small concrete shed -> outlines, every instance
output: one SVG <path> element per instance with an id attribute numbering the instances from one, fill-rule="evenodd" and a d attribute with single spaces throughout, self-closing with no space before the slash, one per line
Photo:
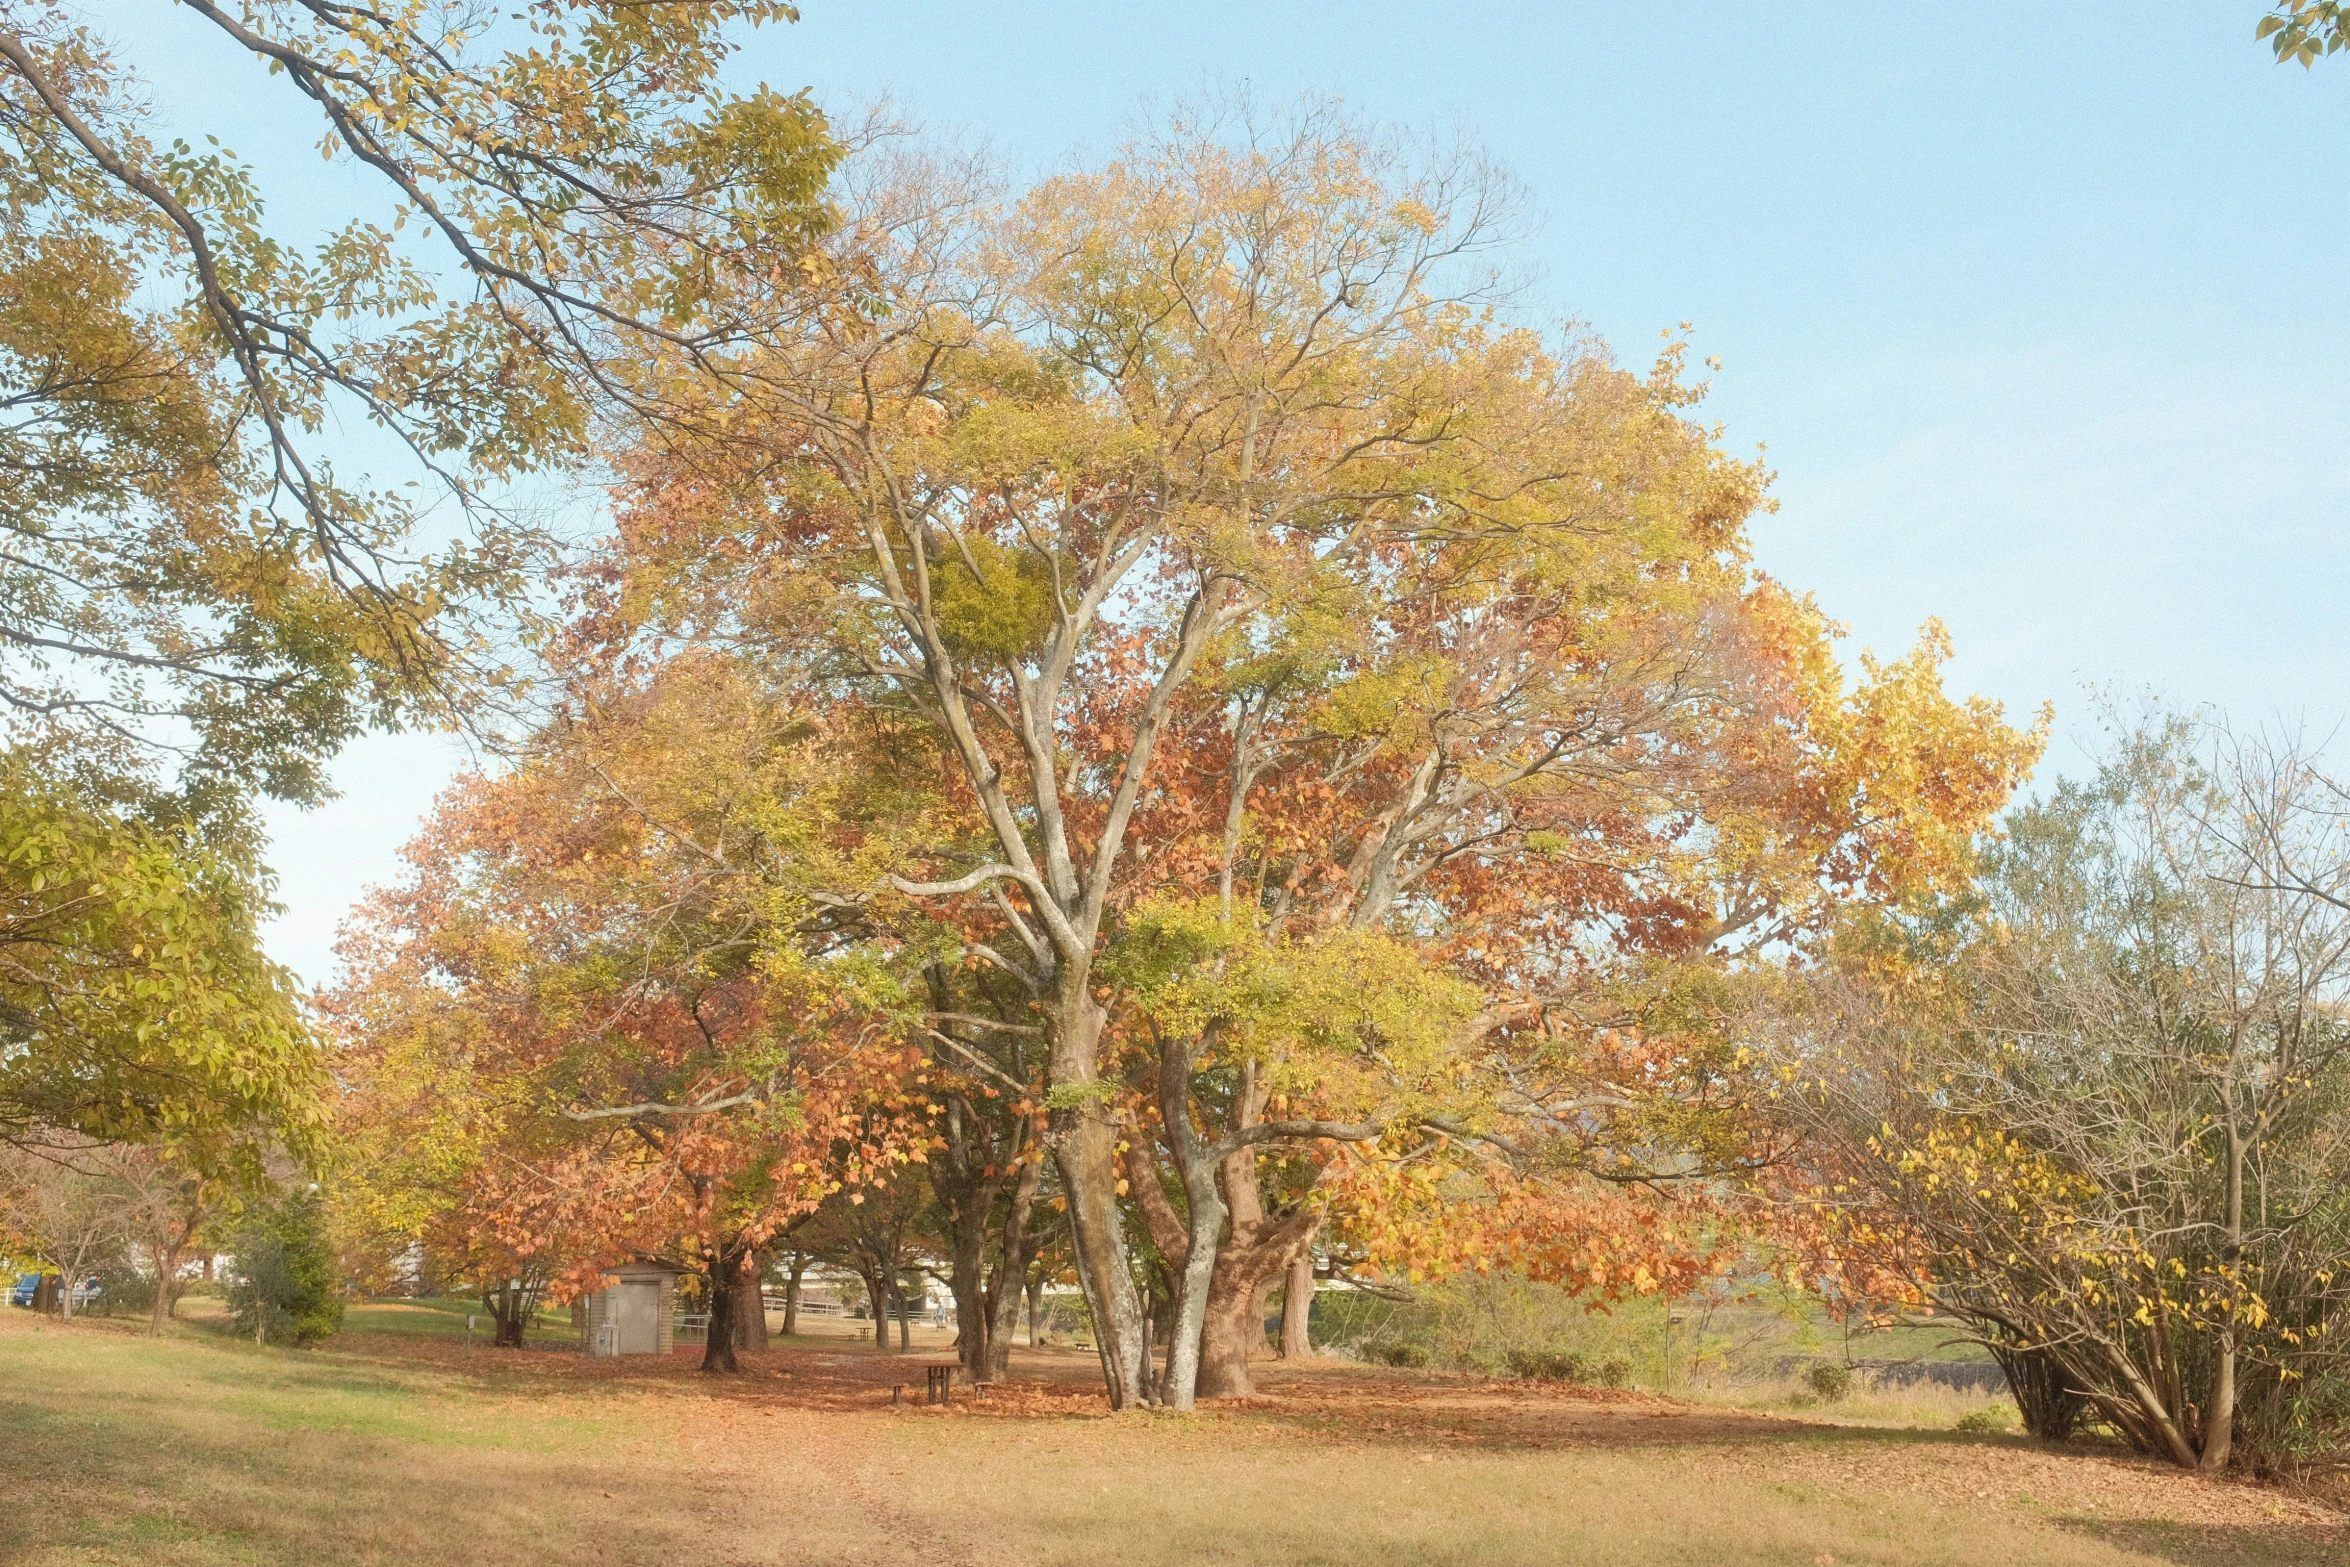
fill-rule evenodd
<path id="1" fill-rule="evenodd" d="M 580 1319 L 583 1352 L 595 1357 L 641 1354 L 667 1355 L 673 1350 L 676 1312 L 676 1279 L 689 1270 L 664 1261 L 639 1259 L 606 1271 L 604 1288 L 580 1297 Z"/>

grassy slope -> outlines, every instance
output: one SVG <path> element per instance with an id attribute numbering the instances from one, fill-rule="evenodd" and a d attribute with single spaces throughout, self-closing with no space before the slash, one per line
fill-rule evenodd
<path id="1" fill-rule="evenodd" d="M 59 1325 L 0 1310 L 0 1563 L 630 1563 L 677 1558 L 722 1563 L 1366 1563 L 1841 1563 L 1966 1564 L 2335 1563 L 2350 1560 L 2350 1535 L 2291 1500 L 2007 1441 L 1776 1422 L 1633 1399 L 1602 1403 L 1333 1372 L 1281 1380 L 1284 1396 L 1199 1417 L 1095 1418 L 1098 1401 L 1040 1386 L 948 1412 L 889 1408 L 885 1388 L 906 1366 L 834 1341 L 768 1356 L 752 1376 L 713 1383 L 677 1364 L 588 1365 L 571 1356 L 498 1354 L 428 1337 L 354 1333 L 316 1352 L 267 1351 L 186 1329 L 152 1342 L 118 1324 Z"/>

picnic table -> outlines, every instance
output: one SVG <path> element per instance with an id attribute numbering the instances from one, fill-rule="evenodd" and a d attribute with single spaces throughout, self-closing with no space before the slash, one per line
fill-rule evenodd
<path id="1" fill-rule="evenodd" d="M 961 1368 L 958 1361 L 925 1363 L 925 1405 L 951 1405 L 956 1374 Z M 892 1386 L 892 1404 L 901 1403 L 908 1383 L 897 1383 Z M 973 1385 L 976 1391 L 983 1392 L 987 1384 L 981 1381 Z"/>

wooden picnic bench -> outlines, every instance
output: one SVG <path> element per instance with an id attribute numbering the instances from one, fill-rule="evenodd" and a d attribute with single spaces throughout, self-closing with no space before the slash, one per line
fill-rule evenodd
<path id="1" fill-rule="evenodd" d="M 925 1405 L 951 1405 L 956 1373 L 961 1369 L 959 1362 L 925 1363 Z M 897 1383 L 892 1386 L 892 1404 L 901 1404 L 907 1383 Z M 974 1384 L 975 1391 L 984 1391 L 985 1383 Z"/>

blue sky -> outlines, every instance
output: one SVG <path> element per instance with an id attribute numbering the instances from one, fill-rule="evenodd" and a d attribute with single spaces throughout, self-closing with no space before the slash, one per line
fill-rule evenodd
<path id="1" fill-rule="evenodd" d="M 2280 68 L 2251 37 L 2259 0 L 2166 4 L 1718 7 L 1545 4 L 965 4 L 805 1 L 803 23 L 755 39 L 739 74 L 846 106 L 880 96 L 939 132 L 983 137 L 1026 174 L 1109 149 L 1143 102 L 1245 79 L 1259 94 L 1336 93 L 1373 118 L 1469 129 L 1528 185 L 1540 213 L 1530 310 L 1584 321 L 1637 361 L 1682 320 L 1722 363 L 1708 411 L 1735 450 L 1766 442 L 1781 508 L 1754 529 L 1759 562 L 1850 625 L 1854 647 L 1901 650 L 1931 614 L 1957 639 L 1952 682 L 2024 712 L 2053 699 L 2060 719 L 2051 769 L 2077 768 L 2095 733 L 2089 688 L 2149 689 L 2253 719 L 2286 714 L 2330 727 L 2350 704 L 2350 309 L 2340 285 L 2350 231 L 2350 65 Z M 338 771 L 345 799 L 275 821 L 287 914 L 271 937 L 280 956 L 313 980 L 328 973 L 331 931 L 359 885 L 382 878 L 457 754 L 433 740 L 373 739 L 353 748 Z M 264 118 L 289 100 L 218 51 L 181 58 L 156 87 L 167 116 L 244 126 L 246 136 L 307 144 L 316 128 Z"/>

